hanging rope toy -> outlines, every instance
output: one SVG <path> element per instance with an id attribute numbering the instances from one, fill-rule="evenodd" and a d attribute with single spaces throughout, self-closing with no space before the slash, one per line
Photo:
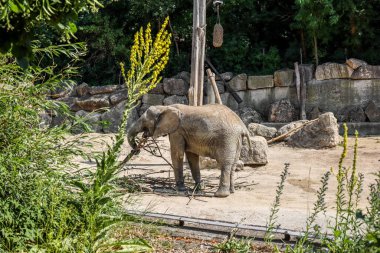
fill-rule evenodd
<path id="1" fill-rule="evenodd" d="M 219 9 L 223 2 L 222 0 L 214 0 L 213 3 L 213 4 L 216 9 L 217 15 L 217 22 L 214 26 L 213 35 L 213 46 L 217 48 L 217 47 L 221 47 L 223 43 L 223 28 L 221 24 L 220 23 L 220 16 Z"/>

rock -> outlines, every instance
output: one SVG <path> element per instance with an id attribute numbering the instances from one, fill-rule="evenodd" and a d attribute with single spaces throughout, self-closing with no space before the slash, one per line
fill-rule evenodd
<path id="1" fill-rule="evenodd" d="M 274 87 L 273 76 L 271 75 L 268 75 L 264 76 L 249 76 L 248 79 L 248 89 L 252 90 L 264 88 L 269 88 Z"/>
<path id="2" fill-rule="evenodd" d="M 225 93 L 226 90 L 224 84 L 222 82 L 218 81 L 216 83 L 219 94 L 221 94 Z"/>
<path id="3" fill-rule="evenodd" d="M 214 94 L 213 89 L 210 82 L 209 81 L 205 81 L 204 86 L 204 95 L 211 95 L 209 94 L 211 91 L 213 96 Z M 222 94 L 226 92 L 225 87 L 223 83 L 219 81 L 217 81 L 216 84 L 219 94 Z"/>
<path id="4" fill-rule="evenodd" d="M 83 83 L 79 85 L 75 88 L 76 92 L 76 94 L 79 96 L 77 97 L 82 97 L 87 95 L 88 93 L 89 95 L 89 88 L 91 88 L 87 85 L 89 84 L 83 82 Z"/>
<path id="5" fill-rule="evenodd" d="M 282 122 L 280 123 L 296 121 L 297 117 L 297 112 L 295 108 L 288 99 L 282 99 L 284 100 L 277 101 L 270 105 L 268 120 L 270 122 Z"/>
<path id="6" fill-rule="evenodd" d="M 95 132 L 99 133 L 102 131 L 101 118 L 101 114 L 99 113 L 94 112 L 90 113 L 83 110 L 79 110 L 81 111 L 76 112 L 75 116 L 76 118 L 80 118 L 91 128 L 87 130 L 90 132 Z M 73 134 L 78 134 L 82 133 L 87 132 L 83 125 L 75 125 L 71 130 Z"/>
<path id="7" fill-rule="evenodd" d="M 337 112 L 337 118 L 338 122 L 365 122 L 366 120 L 366 116 L 364 110 L 359 106 L 347 106 Z"/>
<path id="8" fill-rule="evenodd" d="M 128 98 L 128 93 L 127 89 L 120 89 L 122 90 L 118 90 L 110 95 L 109 98 L 111 105 L 115 105 L 122 101 L 127 100 Z"/>
<path id="9" fill-rule="evenodd" d="M 282 69 L 284 70 L 279 70 L 274 72 L 274 78 L 273 76 L 274 86 L 284 87 L 291 86 L 295 86 L 295 71 L 292 69 Z"/>
<path id="10" fill-rule="evenodd" d="M 316 80 L 337 79 L 346 79 L 350 78 L 353 71 L 349 66 L 345 64 L 331 63 L 324 63 L 324 64 L 317 66 L 316 73 L 315 72 Z"/>
<path id="11" fill-rule="evenodd" d="M 62 102 L 66 104 L 67 104 L 71 111 L 76 112 L 80 110 L 82 110 L 82 108 L 81 108 L 76 104 L 79 99 L 75 97 L 62 97 L 64 98 L 60 98 L 55 101 L 59 101 Z"/>
<path id="12" fill-rule="evenodd" d="M 152 105 L 162 105 L 163 101 L 165 97 L 164 95 L 158 94 L 144 94 L 142 98 L 142 103 Z"/>
<path id="13" fill-rule="evenodd" d="M 245 165 L 264 165 L 268 163 L 267 155 L 268 153 L 268 145 L 266 139 L 260 136 L 255 136 L 250 138 L 252 149 L 252 153 L 250 156 L 249 147 L 246 138 L 243 139 L 243 146 L 241 152 L 240 159 L 244 164 Z"/>
<path id="14" fill-rule="evenodd" d="M 376 104 L 371 100 L 367 106 L 365 110 L 365 113 L 369 119 L 370 122 L 380 122 L 380 108 L 376 106 Z"/>
<path id="15" fill-rule="evenodd" d="M 318 118 L 322 113 L 321 112 L 318 107 L 319 106 L 315 106 L 308 114 L 309 114 L 309 117 L 307 117 L 311 120 Z"/>
<path id="16" fill-rule="evenodd" d="M 117 90 L 120 87 L 117 85 L 107 85 L 103 86 L 95 86 L 89 87 L 88 91 L 90 95 L 104 94 L 111 93 Z"/>
<path id="17" fill-rule="evenodd" d="M 289 132 L 296 128 L 300 127 L 301 126 L 305 123 L 309 121 L 307 120 L 298 120 L 300 121 L 295 121 L 283 126 L 277 131 L 276 136 L 279 136 Z"/>
<path id="18" fill-rule="evenodd" d="M 138 113 L 139 118 L 151 105 L 147 104 L 143 104 L 137 109 Z"/>
<path id="19" fill-rule="evenodd" d="M 153 89 L 148 92 L 151 94 L 164 94 L 164 88 L 163 83 L 158 83 Z"/>
<path id="20" fill-rule="evenodd" d="M 346 60 L 346 64 L 351 68 L 354 70 L 364 65 L 368 65 L 367 64 L 365 61 L 353 58 L 349 58 L 351 59 Z"/>
<path id="21" fill-rule="evenodd" d="M 259 136 L 263 137 L 267 139 L 271 139 L 276 136 L 277 130 L 277 129 L 273 127 L 269 127 L 256 123 L 252 123 L 248 125 L 248 129 L 251 136 Z"/>
<path id="22" fill-rule="evenodd" d="M 170 95 L 187 95 L 189 87 L 189 84 L 184 81 L 183 79 L 169 78 L 165 78 L 163 82 L 164 89 L 165 93 L 169 94 Z"/>
<path id="23" fill-rule="evenodd" d="M 40 119 L 40 123 L 39 126 L 41 129 L 45 129 L 49 127 L 51 125 L 52 121 L 52 117 L 49 113 L 43 112 L 45 113 L 40 113 L 39 115 Z"/>
<path id="24" fill-rule="evenodd" d="M 364 79 L 379 79 L 380 77 L 380 66 L 367 65 L 363 65 L 356 69 L 355 69 L 351 76 L 351 79 L 359 80 Z"/>
<path id="25" fill-rule="evenodd" d="M 300 75 L 304 77 L 303 78 L 304 82 L 308 82 L 314 79 L 315 73 L 314 69 L 314 65 L 312 64 L 300 64 L 299 67 Z"/>
<path id="26" fill-rule="evenodd" d="M 52 118 L 51 123 L 51 127 L 60 126 L 64 124 L 71 124 L 69 118 L 67 116 L 60 113 L 59 114 L 53 115 Z"/>
<path id="27" fill-rule="evenodd" d="M 243 73 L 244 74 L 240 74 L 232 78 L 228 83 L 232 90 L 237 91 L 247 90 L 247 75 Z"/>
<path id="28" fill-rule="evenodd" d="M 95 95 L 88 98 L 78 100 L 74 103 L 82 109 L 86 111 L 92 111 L 97 110 L 103 108 L 109 107 L 110 105 L 109 96 L 104 94 L 98 94 L 100 95 Z"/>
<path id="29" fill-rule="evenodd" d="M 180 104 L 188 104 L 188 100 L 186 96 L 182 96 L 175 95 L 167 97 L 163 100 L 163 104 L 165 105 Z"/>
<path id="30" fill-rule="evenodd" d="M 106 112 L 101 115 L 101 120 L 104 121 L 103 124 L 103 132 L 106 133 L 114 133 L 118 131 L 119 126 L 121 123 L 123 113 L 127 102 L 125 101 L 120 103 Z M 129 127 L 130 127 L 132 123 L 136 121 L 139 117 L 136 109 L 133 109 L 130 113 L 127 123 L 126 132 L 128 128 Z"/>
<path id="31" fill-rule="evenodd" d="M 52 90 L 51 95 L 50 97 L 54 99 L 61 98 L 66 97 L 64 96 L 76 95 L 76 92 L 74 88 L 73 90 L 73 87 L 63 82 L 62 82 L 60 87 L 57 87 L 53 92 Z"/>
<path id="32" fill-rule="evenodd" d="M 316 149 L 327 148 L 335 147 L 339 142 L 340 138 L 339 133 L 339 127 L 336 119 L 333 114 L 333 113 L 329 112 L 323 114 L 319 116 L 318 120 L 307 125 L 289 137 L 286 143 L 291 146 L 305 148 L 312 148 Z"/>
<path id="33" fill-rule="evenodd" d="M 187 84 L 190 84 L 190 80 L 191 76 L 189 72 L 183 71 L 179 73 L 173 78 L 180 79 L 184 80 Z"/>
<path id="34" fill-rule="evenodd" d="M 244 107 L 240 109 L 238 114 L 242 120 L 245 125 L 247 126 L 251 123 L 259 123 L 263 121 L 261 115 L 256 111 L 250 107 Z"/>
<path id="35" fill-rule="evenodd" d="M 231 72 L 227 72 L 220 74 L 220 76 L 218 75 L 215 76 L 215 80 L 218 81 L 219 81 L 223 80 L 227 82 L 231 80 L 233 77 L 233 73 Z"/>

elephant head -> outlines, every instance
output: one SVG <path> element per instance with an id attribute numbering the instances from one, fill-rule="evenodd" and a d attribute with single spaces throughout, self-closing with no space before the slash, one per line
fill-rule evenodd
<path id="1" fill-rule="evenodd" d="M 138 133 L 143 132 L 145 137 L 151 137 L 155 138 L 172 133 L 177 130 L 180 125 L 180 118 L 181 112 L 177 109 L 173 107 L 167 106 L 151 106 L 130 128 L 128 132 L 128 142 L 130 146 L 135 150 L 137 146 L 136 143 L 135 138 Z"/>

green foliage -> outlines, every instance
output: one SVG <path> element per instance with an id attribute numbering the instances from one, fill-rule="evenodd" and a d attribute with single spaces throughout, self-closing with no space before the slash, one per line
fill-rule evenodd
<path id="1" fill-rule="evenodd" d="M 336 202 L 336 214 L 334 218 L 334 224 L 331 228 L 332 237 L 319 231 L 319 227 L 315 224 L 315 217 L 320 213 L 326 210 L 325 200 L 330 172 L 326 172 L 321 180 L 322 185 L 317 193 L 317 200 L 314 205 L 313 211 L 307 220 L 306 227 L 306 231 L 303 236 L 294 247 L 288 247 L 285 252 L 322 252 L 326 249 L 330 252 L 379 252 L 380 248 L 379 232 L 380 216 L 380 202 L 379 198 L 380 186 L 380 173 L 375 174 L 377 177 L 375 183 L 370 186 L 369 206 L 367 209 L 367 214 L 363 214 L 358 207 L 358 202 L 362 192 L 363 179 L 363 175 L 357 172 L 356 166 L 358 146 L 358 133 L 356 132 L 353 163 L 351 168 L 343 168 L 343 162 L 347 154 L 347 134 L 348 130 L 346 125 L 344 125 L 344 134 L 343 149 L 338 166 L 337 172 L 335 175 L 337 183 L 337 189 L 335 198 Z M 316 248 L 313 244 L 312 238 L 320 240 L 322 244 L 321 247 Z M 311 228 L 315 229 L 311 232 Z"/>
<path id="2" fill-rule="evenodd" d="M 220 243 L 214 246 L 214 252 L 223 253 L 245 253 L 252 252 L 251 249 L 251 243 L 249 240 L 239 239 L 232 237 L 227 240 Z"/>
<path id="3" fill-rule="evenodd" d="M 273 236 L 273 232 L 276 227 L 276 222 L 278 217 L 277 214 L 279 210 L 280 206 L 280 200 L 283 193 L 284 185 L 284 184 L 289 173 L 288 171 L 289 169 L 289 165 L 291 164 L 286 163 L 283 172 L 282 172 L 280 177 L 280 181 L 278 184 L 276 191 L 276 197 L 271 209 L 269 219 L 267 222 L 267 230 L 265 234 L 265 238 L 264 238 L 267 243 L 271 243 Z"/>
<path id="4" fill-rule="evenodd" d="M 36 29 L 46 24 L 62 33 L 63 40 L 69 40 L 77 30 L 75 22 L 80 12 L 91 10 L 96 11 L 101 4 L 95 0 L 90 0 L 82 1 L 78 0 L 68 1 L 52 1 L 48 0 L 38 1 L 24 0 L 26 1 L 12 0 L 0 1 L 0 53 L 11 52 L 13 56 L 17 58 L 19 65 L 26 69 L 33 56 L 31 41 L 37 37 L 33 36 Z"/>
<path id="5" fill-rule="evenodd" d="M 154 249 L 144 239 L 116 240 L 110 236 L 113 229 L 122 221 L 127 221 L 130 217 L 124 213 L 120 191 L 115 182 L 122 166 L 133 156 L 132 152 L 123 162 L 119 161 L 129 113 L 133 108 L 140 97 L 154 87 L 160 79 L 159 75 L 167 63 L 170 43 L 170 35 L 166 30 L 167 19 L 153 41 L 149 25 L 145 32 L 141 29 L 135 36 L 136 40 L 131 52 L 131 68 L 126 77 L 123 64 L 122 71 L 128 91 L 128 100 L 115 141 L 105 152 L 95 158 L 96 168 L 85 169 L 74 174 L 75 165 L 70 163 L 71 156 L 80 154 L 77 148 L 78 140 L 66 141 L 67 128 L 61 127 L 48 128 L 43 126 L 40 115 L 46 112 L 53 113 L 58 110 L 68 113 L 67 107 L 52 100 L 47 100 L 45 95 L 61 86 L 62 82 L 75 73 L 75 68 L 69 66 L 59 71 L 54 65 L 41 67 L 37 63 L 23 71 L 12 57 L 2 57 L 0 71 L 0 140 L 2 144 L 0 148 L 0 239 L 0 252 L 150 252 Z M 44 48 L 34 48 L 34 53 L 42 60 L 45 56 L 54 63 L 54 58 L 67 56 L 75 61 L 82 55 L 80 43 Z"/>
<path id="6" fill-rule="evenodd" d="M 0 119 L 0 140 L 2 144 L 0 150 L 0 217 L 0 249 L 7 252 L 30 250 L 43 247 L 47 245 L 52 249 L 65 249 L 69 247 L 66 243 L 76 244 L 72 240 L 71 234 L 75 227 L 76 220 L 70 215 L 72 208 L 68 203 L 73 197 L 71 193 L 65 189 L 66 177 L 59 171 L 64 168 L 72 167 L 69 160 L 71 155 L 78 153 L 71 143 L 64 139 L 65 129 L 61 128 L 45 128 L 40 115 L 46 111 L 67 110 L 67 108 L 46 99 L 46 93 L 58 86 L 60 78 L 69 76 L 72 70 L 67 69 L 56 74 L 54 67 L 46 68 L 33 67 L 26 72 L 19 67 L 13 58 L 2 56 L 0 71 Z M 38 53 L 46 52 L 53 53 L 49 50 L 39 50 Z"/>

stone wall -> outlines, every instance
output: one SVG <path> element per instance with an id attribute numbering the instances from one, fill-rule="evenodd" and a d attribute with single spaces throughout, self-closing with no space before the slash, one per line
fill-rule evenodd
<path id="1" fill-rule="evenodd" d="M 333 112 L 338 121 L 345 122 L 380 122 L 380 66 L 371 66 L 362 61 L 354 59 L 349 59 L 346 64 L 328 63 L 323 64 L 314 69 L 313 65 L 299 65 L 303 72 L 307 87 L 306 111 L 309 120 L 315 118 L 324 112 Z M 242 98 L 243 102 L 238 104 L 220 79 L 216 79 L 217 85 L 223 104 L 236 111 L 246 124 L 263 122 L 287 122 L 299 119 L 299 104 L 296 91 L 294 70 L 290 69 L 277 70 L 273 75 L 257 76 L 243 73 L 234 75 L 231 71 L 220 75 L 230 87 Z M 127 90 L 121 86 L 115 85 L 110 85 L 98 87 L 91 87 L 84 83 L 69 90 L 63 89 L 53 93 L 51 98 L 66 102 L 77 116 L 85 117 L 90 124 L 95 124 L 95 131 L 108 133 L 116 131 L 119 123 L 127 94 Z M 132 112 L 129 123 L 133 122 L 140 116 L 152 105 L 169 105 L 177 103 L 188 104 L 188 92 L 190 80 L 190 73 L 182 72 L 171 78 L 165 78 L 150 93 L 143 96 L 139 106 Z M 207 92 L 209 92 L 207 77 L 205 77 L 204 101 L 205 105 L 209 98 Z M 62 123 L 63 119 L 58 114 L 51 119 L 53 125 Z"/>

